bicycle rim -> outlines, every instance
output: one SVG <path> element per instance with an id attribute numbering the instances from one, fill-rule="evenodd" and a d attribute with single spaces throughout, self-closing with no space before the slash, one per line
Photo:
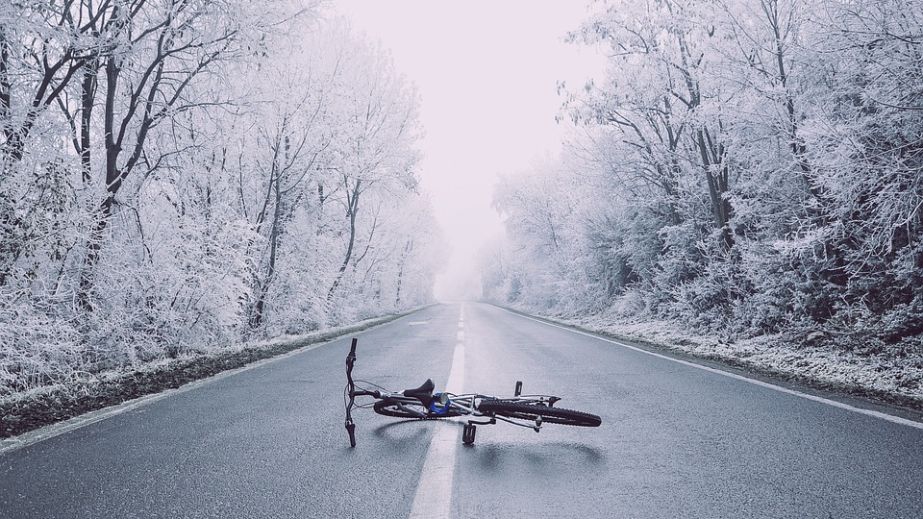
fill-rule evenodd
<path id="1" fill-rule="evenodd" d="M 588 427 L 596 427 L 601 425 L 601 417 L 592 414 L 568 409 L 551 407 L 545 405 L 514 402 L 499 400 L 482 400 L 478 406 L 479 411 L 487 415 L 494 415 L 508 418 L 528 420 L 533 421 L 540 417 L 543 423 L 552 423 L 575 426 Z"/>

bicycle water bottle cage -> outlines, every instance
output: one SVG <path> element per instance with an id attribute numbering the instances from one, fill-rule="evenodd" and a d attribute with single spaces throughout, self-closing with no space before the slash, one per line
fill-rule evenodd
<path id="1" fill-rule="evenodd" d="M 433 397 L 434 384 L 431 379 L 427 379 L 427 381 L 417 388 L 413 389 L 407 389 L 403 391 L 404 396 L 418 399 L 424 407 L 429 408 L 431 403 L 432 403 Z"/>

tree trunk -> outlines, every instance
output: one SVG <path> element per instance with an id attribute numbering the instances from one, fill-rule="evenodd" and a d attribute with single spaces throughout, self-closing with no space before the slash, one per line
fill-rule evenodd
<path id="1" fill-rule="evenodd" d="M 120 149 L 115 140 L 115 102 L 117 94 L 120 68 L 116 61 L 117 57 L 110 57 L 106 62 L 105 68 L 107 81 L 104 120 L 104 133 L 106 157 L 105 169 L 106 173 L 106 195 L 98 211 L 96 223 L 88 240 L 87 251 L 81 274 L 80 282 L 79 301 L 86 310 L 91 310 L 90 296 L 93 286 L 93 275 L 98 262 L 103 238 L 106 231 L 114 202 L 115 196 L 121 186 L 120 175 L 117 165 Z"/>
<path id="2" fill-rule="evenodd" d="M 4 29 L 0 26 L 0 122 L 3 122 L 2 131 L 4 138 L 4 145 L 11 142 L 12 139 L 13 127 L 8 123 L 11 112 L 12 86 L 9 75 L 10 45 Z"/>
<path id="3" fill-rule="evenodd" d="M 413 248 L 413 241 L 411 238 L 407 243 L 403 249 L 397 277 L 396 295 L 395 306 L 399 307 L 401 300 L 401 293 L 404 268 L 407 257 Z"/>
<path id="4" fill-rule="evenodd" d="M 251 329 L 257 329 L 263 322 L 264 318 L 265 302 L 268 295 L 269 288 L 274 278 L 277 256 L 278 244 L 281 233 L 282 196 L 278 178 L 275 183 L 275 204 L 272 225 L 270 231 L 269 243 L 270 249 L 269 257 L 266 276 L 257 289 L 258 295 L 250 319 L 250 325 Z"/>
<path id="5" fill-rule="evenodd" d="M 341 281 L 347 269 L 354 250 L 356 235 L 356 220 L 361 181 L 357 180 L 348 198 L 347 202 L 349 221 L 349 239 L 346 253 L 343 261 L 338 271 L 336 279 L 328 291 L 327 298 L 328 303 L 332 300 L 333 296 Z"/>
<path id="6" fill-rule="evenodd" d="M 91 134 L 92 112 L 94 105 L 97 84 L 98 64 L 98 60 L 91 60 L 84 66 L 83 75 L 83 79 L 81 87 L 80 152 L 81 163 L 83 168 L 82 177 L 83 181 L 87 183 L 91 181 L 92 164 L 91 157 Z"/>
<path id="7" fill-rule="evenodd" d="M 729 223 L 732 209 L 726 197 L 729 188 L 727 166 L 723 162 L 722 153 L 715 148 L 709 135 L 706 140 L 706 130 L 700 128 L 697 132 L 697 147 L 699 148 L 706 179 L 712 211 L 716 227 L 720 230 L 724 249 L 728 250 L 734 245 Z M 720 171 L 713 171 L 716 166 Z"/>

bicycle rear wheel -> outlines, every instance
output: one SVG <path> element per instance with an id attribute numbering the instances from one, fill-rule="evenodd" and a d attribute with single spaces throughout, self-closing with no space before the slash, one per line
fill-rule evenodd
<path id="1" fill-rule="evenodd" d="M 390 398 L 386 398 L 375 402 L 373 406 L 374 411 L 379 414 L 392 417 L 411 419 L 438 419 L 442 418 L 460 416 L 462 413 L 450 408 L 443 414 L 438 414 L 432 413 L 419 402 L 415 401 L 409 402 Z M 426 416 L 420 416 L 421 413 Z"/>
<path id="2" fill-rule="evenodd" d="M 594 427 L 601 425 L 601 417 L 592 414 L 568 409 L 551 407 L 544 405 L 498 400 L 482 400 L 478 406 L 478 410 L 482 413 L 516 419 L 535 420 L 541 416 L 543 423 L 552 423 L 575 426 Z"/>

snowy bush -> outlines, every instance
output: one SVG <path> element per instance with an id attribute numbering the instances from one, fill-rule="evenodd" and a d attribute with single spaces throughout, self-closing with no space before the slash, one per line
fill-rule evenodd
<path id="1" fill-rule="evenodd" d="M 570 39 L 609 49 L 607 77 L 568 94 L 564 111 L 580 127 L 570 147 L 557 161 L 506 179 L 496 190 L 496 204 L 506 218 L 507 242 L 484 252 L 483 293 L 488 297 L 557 315 L 597 314 L 615 319 L 667 319 L 737 339 L 781 332 L 861 349 L 861 343 L 910 344 L 923 332 L 923 97 L 917 86 L 923 79 L 918 36 L 923 30 L 923 11 L 916 0 L 788 2 L 652 2 L 641 8 L 627 0 L 595 3 L 590 16 Z"/>

